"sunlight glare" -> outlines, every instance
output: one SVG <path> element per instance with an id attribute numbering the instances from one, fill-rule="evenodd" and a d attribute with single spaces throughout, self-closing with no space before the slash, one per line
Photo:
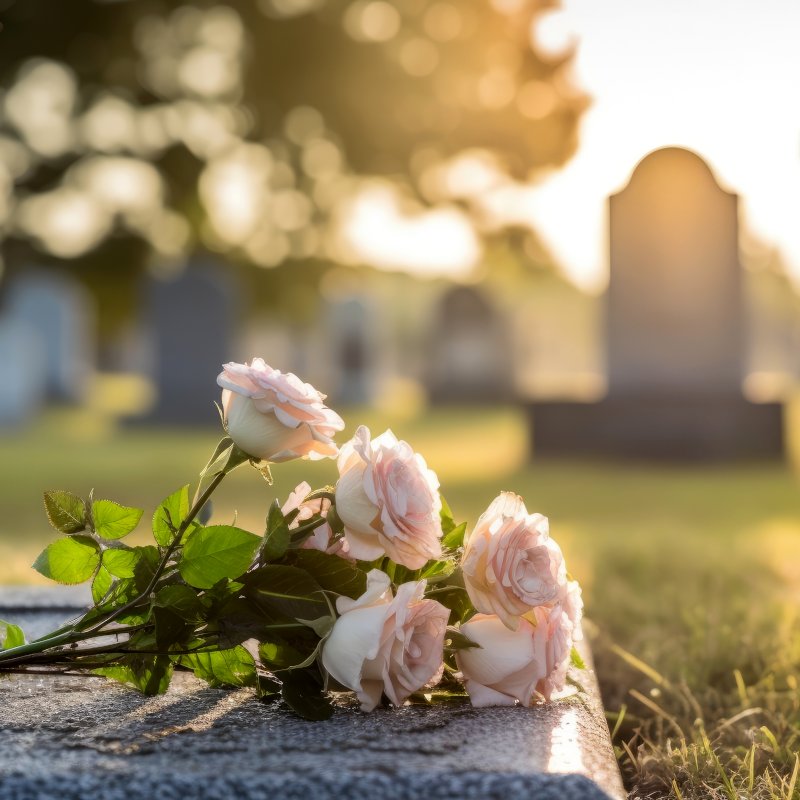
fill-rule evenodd
<path id="1" fill-rule="evenodd" d="M 367 183 L 345 207 L 342 213 L 343 219 L 338 231 L 337 245 L 343 258 L 351 262 L 366 262 L 387 270 L 404 270 L 425 276 L 444 275 L 457 278 L 466 276 L 478 262 L 482 254 L 479 241 L 465 213 L 455 207 L 440 207 L 433 210 L 407 209 L 403 207 L 397 189 L 387 182 L 373 181 Z"/>

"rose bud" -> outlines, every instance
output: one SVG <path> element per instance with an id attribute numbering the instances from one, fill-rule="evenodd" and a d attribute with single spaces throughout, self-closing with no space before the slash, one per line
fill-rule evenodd
<path id="1" fill-rule="evenodd" d="M 539 606 L 552 606 L 565 594 L 567 583 L 566 572 L 560 547 L 549 537 L 547 519 L 539 514 L 528 514 L 522 499 L 517 494 L 502 492 L 479 519 L 465 546 L 462 564 L 465 587 L 476 610 L 488 614 L 496 614 L 508 628 L 515 629 L 519 618 Z"/>
<path id="2" fill-rule="evenodd" d="M 252 457 L 263 461 L 280 462 L 300 457 L 307 457 L 314 460 L 338 455 L 338 448 L 331 438 L 344 428 L 344 422 L 335 412 L 324 405 L 325 396 L 293 374 L 283 373 L 270 367 L 261 359 L 257 358 L 250 364 L 226 363 L 216 381 L 222 389 L 222 405 L 225 427 L 229 436 L 240 449 Z"/>
<path id="3" fill-rule="evenodd" d="M 289 525 L 290 530 L 295 529 L 301 524 L 307 521 L 317 514 L 326 517 L 331 505 L 330 500 L 325 498 L 305 499 L 311 491 L 311 487 L 306 481 L 297 486 L 287 499 L 281 509 L 284 516 L 298 509 L 297 515 Z M 341 538 L 332 542 L 333 533 L 328 523 L 323 521 L 301 545 L 301 549 L 313 549 L 350 560 L 348 543 L 345 539 Z"/>
<path id="4" fill-rule="evenodd" d="M 435 600 L 424 598 L 425 580 L 399 585 L 396 598 L 392 596 L 389 577 L 377 569 L 367 574 L 367 591 L 355 601 L 344 596 L 337 599 L 337 610 L 340 615 L 322 649 L 322 665 L 334 679 L 357 694 L 363 711 L 371 711 L 380 701 L 383 692 L 394 705 L 400 705 L 413 693 L 440 680 L 443 667 L 443 644 L 450 611 Z"/>
<path id="5" fill-rule="evenodd" d="M 440 518 L 441 500 L 438 492 L 439 482 L 434 472 L 428 468 L 422 456 L 414 452 L 406 442 L 397 440 L 390 430 L 370 441 L 369 428 L 360 426 L 352 440 L 342 447 L 338 461 L 340 478 L 336 487 L 336 510 L 343 523 L 351 557 L 361 560 L 371 561 L 385 555 L 398 564 L 414 569 L 422 568 L 429 560 L 441 558 L 442 553 L 440 540 L 443 535 Z"/>

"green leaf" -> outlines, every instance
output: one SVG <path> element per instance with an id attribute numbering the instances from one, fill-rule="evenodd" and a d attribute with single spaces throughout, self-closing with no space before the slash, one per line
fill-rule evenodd
<path id="1" fill-rule="evenodd" d="M 440 516 L 443 532 L 445 535 L 451 532 L 456 526 L 456 524 L 451 509 L 444 496 L 440 492 L 441 505 Z"/>
<path id="2" fill-rule="evenodd" d="M 231 526 L 217 525 L 198 530 L 187 539 L 179 566 L 180 574 L 188 584 L 197 588 L 210 588 L 220 580 L 226 578 L 233 579 L 243 574 L 251 564 L 262 540 L 259 536 Z"/>
<path id="3" fill-rule="evenodd" d="M 317 669 L 300 669 L 288 671 L 282 671 L 275 674 L 282 683 L 281 694 L 283 699 L 298 715 L 307 720 L 318 721 L 329 719 L 333 714 L 333 707 L 328 697 L 324 694 L 321 679 Z"/>
<path id="4" fill-rule="evenodd" d="M 154 538 L 159 545 L 164 546 L 170 545 L 178 528 L 189 512 L 189 486 L 188 484 L 167 497 L 154 512 L 152 524 Z"/>
<path id="5" fill-rule="evenodd" d="M 295 619 L 312 620 L 329 615 L 330 611 L 321 587 L 307 571 L 296 567 L 281 565 L 266 565 L 250 573 L 244 578 L 246 594 L 258 604 L 268 610 L 273 610 Z"/>
<path id="6" fill-rule="evenodd" d="M 438 583 L 446 579 L 452 575 L 456 568 L 456 562 L 452 559 L 445 559 L 443 560 L 430 562 L 422 569 L 418 572 L 418 579 L 426 579 L 429 585 Z"/>
<path id="7" fill-rule="evenodd" d="M 466 620 L 475 610 L 465 589 L 457 586 L 448 586 L 436 590 L 435 599 L 440 603 L 451 610 L 449 622 L 452 625 Z"/>
<path id="8" fill-rule="evenodd" d="M 293 561 L 294 565 L 306 570 L 323 589 L 355 599 L 361 596 L 366 590 L 366 573 L 347 560 L 334 555 L 311 549 L 301 549 L 294 552 Z"/>
<path id="9" fill-rule="evenodd" d="M 442 542 L 443 547 L 450 549 L 457 549 L 463 545 L 467 524 L 465 521 L 459 525 L 454 527 L 443 537 Z"/>
<path id="10" fill-rule="evenodd" d="M 163 694 L 168 688 L 173 670 L 173 664 L 168 656 L 160 655 L 133 654 L 120 657 L 114 665 L 93 669 L 93 673 L 132 686 L 147 695 L 154 695 Z"/>
<path id="11" fill-rule="evenodd" d="M 92 583 L 92 597 L 95 604 L 99 605 L 106 597 L 113 584 L 113 579 L 111 573 L 101 564 L 96 574 Z"/>
<path id="12" fill-rule="evenodd" d="M 0 650 L 7 650 L 25 644 L 25 637 L 22 629 L 18 626 L 4 620 L 0 619 Z"/>
<path id="13" fill-rule="evenodd" d="M 307 661 L 310 655 L 316 655 L 316 648 L 310 649 L 306 648 L 306 653 L 302 652 L 290 643 L 277 636 L 272 636 L 270 641 L 261 642 L 259 646 L 259 656 L 264 665 L 271 671 L 291 669 Z"/>
<path id="14" fill-rule="evenodd" d="M 571 663 L 574 667 L 578 669 L 583 670 L 587 669 L 586 664 L 579 653 L 576 647 L 572 646 L 570 653 L 570 659 Z"/>
<path id="15" fill-rule="evenodd" d="M 268 674 L 257 673 L 256 684 L 256 694 L 259 699 L 270 699 L 281 693 L 281 683 Z"/>
<path id="16" fill-rule="evenodd" d="M 193 638 L 194 626 L 188 623 L 177 614 L 170 609 L 157 606 L 152 609 L 152 614 L 155 625 L 155 637 L 157 649 L 164 651 L 178 645 L 184 645 Z"/>
<path id="17" fill-rule="evenodd" d="M 204 607 L 195 590 L 188 586 L 181 584 L 165 586 L 157 592 L 155 599 L 155 606 L 168 609 L 185 621 L 196 621 L 200 618 Z"/>
<path id="18" fill-rule="evenodd" d="M 49 522 L 56 530 L 68 534 L 80 532 L 86 528 L 86 506 L 82 498 L 63 490 L 44 492 L 44 503 Z"/>
<path id="19" fill-rule="evenodd" d="M 231 649 L 189 655 L 180 657 L 179 663 L 193 671 L 196 676 L 206 681 L 212 686 L 230 686 L 239 687 L 256 685 L 256 670 L 254 660 L 244 647 L 238 646 Z"/>
<path id="20" fill-rule="evenodd" d="M 142 547 L 106 549 L 103 553 L 101 562 L 111 575 L 121 578 L 135 578 L 144 570 L 152 578 L 153 566 L 158 563 L 159 555 L 157 548 L 151 545 Z M 144 561 L 148 568 L 141 571 L 140 566 Z"/>
<path id="21" fill-rule="evenodd" d="M 100 563 L 100 548 L 96 541 L 89 537 L 83 536 L 72 536 L 59 539 L 48 546 L 39 556 L 33 564 L 33 568 L 46 577 L 64 584 L 77 584 L 89 580 L 94 574 Z"/>
<path id="22" fill-rule="evenodd" d="M 135 508 L 123 506 L 108 500 L 99 500 L 92 503 L 92 516 L 94 523 L 94 530 L 100 537 L 113 540 L 122 538 L 132 532 L 138 524 L 143 514 L 143 510 Z"/>
<path id="23" fill-rule="evenodd" d="M 279 559 L 286 553 L 290 541 L 291 533 L 277 500 L 274 500 L 268 512 L 266 533 L 262 544 L 260 557 L 262 562 L 270 562 Z"/>

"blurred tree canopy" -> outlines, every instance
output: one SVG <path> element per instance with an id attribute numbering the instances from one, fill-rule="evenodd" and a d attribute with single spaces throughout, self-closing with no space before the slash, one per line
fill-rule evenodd
<path id="1" fill-rule="evenodd" d="M 432 209 L 448 209 L 448 221 L 468 224 L 477 240 L 494 235 L 506 224 L 488 214 L 482 200 L 488 189 L 518 186 L 567 161 L 576 149 L 578 124 L 588 99 L 570 80 L 571 48 L 546 53 L 537 44 L 537 23 L 555 4 L 542 0 L 235 0 L 225 3 L 180 3 L 163 0 L 0 0 L 0 228 L 5 263 L 10 266 L 44 256 L 71 263 L 78 273 L 91 276 L 98 289 L 137 275 L 146 264 L 178 261 L 197 247 L 219 252 L 240 265 L 363 263 L 371 258 L 339 232 L 365 186 L 377 187 L 410 219 Z"/>

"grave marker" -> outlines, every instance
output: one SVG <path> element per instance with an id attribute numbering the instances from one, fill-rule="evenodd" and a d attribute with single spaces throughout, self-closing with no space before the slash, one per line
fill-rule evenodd
<path id="1" fill-rule="evenodd" d="M 426 383 L 430 397 L 435 402 L 500 402 L 509 400 L 513 393 L 513 367 L 509 334 L 502 318 L 486 295 L 476 288 L 460 286 L 447 291 L 442 297 L 435 312 L 433 331 L 431 335 Z"/>
<path id="2" fill-rule="evenodd" d="M 94 311 L 92 298 L 84 287 L 65 272 L 29 267 L 13 275 L 9 282 L 3 305 L 3 317 L 29 327 L 39 341 L 44 361 L 44 389 L 47 399 L 64 402 L 79 403 L 84 401 L 94 372 L 95 357 L 94 336 Z"/>
<path id="3" fill-rule="evenodd" d="M 746 325 L 742 297 L 742 272 L 738 252 L 738 197 L 722 189 L 701 157 L 681 148 L 666 148 L 649 154 L 635 169 L 627 187 L 609 199 L 610 278 L 607 301 L 608 395 L 596 404 L 558 402 L 538 403 L 533 406 L 534 450 L 540 454 L 635 456 L 648 458 L 723 459 L 738 457 L 774 457 L 783 453 L 782 410 L 778 404 L 752 404 L 743 397 Z"/>
<path id="4" fill-rule="evenodd" d="M 208 259 L 198 258 L 189 263 L 181 273 L 166 279 L 155 277 L 148 278 L 145 293 L 146 320 L 153 351 L 153 375 L 158 395 L 157 404 L 145 421 L 161 424 L 193 425 L 218 424 L 218 419 L 213 403 L 220 401 L 216 378 L 223 363 L 232 360 L 234 335 L 237 323 L 238 295 L 234 281 L 224 268 Z"/>

